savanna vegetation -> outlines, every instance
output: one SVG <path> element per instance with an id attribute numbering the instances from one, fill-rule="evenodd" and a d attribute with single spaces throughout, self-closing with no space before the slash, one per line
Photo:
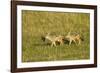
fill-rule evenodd
<path id="1" fill-rule="evenodd" d="M 44 61 L 48 61 L 65 60 L 74 60 L 89 59 L 90 57 L 90 37 L 90 24 L 90 15 L 87 13 L 79 13 L 59 12 L 55 12 L 39 11 L 23 10 L 22 13 L 22 61 L 25 62 L 29 62 Z M 41 40 L 41 36 L 44 35 L 49 32 L 54 34 L 55 35 L 67 35 L 70 30 L 73 34 L 73 32 L 78 33 L 84 38 L 84 41 L 79 45 L 78 45 L 74 43 L 70 45 L 67 44 L 54 46 L 52 47 L 46 43 L 51 42 L 49 41 L 44 42 Z"/>

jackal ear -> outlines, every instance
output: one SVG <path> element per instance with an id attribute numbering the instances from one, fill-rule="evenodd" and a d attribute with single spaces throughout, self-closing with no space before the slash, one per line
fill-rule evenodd
<path id="1" fill-rule="evenodd" d="M 70 32 L 68 32 L 68 35 L 70 35 Z"/>

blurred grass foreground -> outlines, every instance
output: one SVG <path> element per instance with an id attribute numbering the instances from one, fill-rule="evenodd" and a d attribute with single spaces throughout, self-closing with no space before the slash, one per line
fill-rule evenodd
<path id="1" fill-rule="evenodd" d="M 62 12 L 56 12 L 40 11 L 23 10 L 22 11 L 22 62 L 31 62 L 46 61 L 50 61 L 67 60 L 82 60 L 89 59 L 90 57 L 90 17 L 89 13 L 78 13 Z M 79 45 L 74 44 L 74 43 L 70 45 L 67 44 L 54 46 L 52 47 L 49 45 L 47 45 L 47 42 L 43 42 L 41 39 L 41 36 L 48 32 L 53 33 L 56 35 L 67 35 L 69 31 L 73 32 L 77 32 L 84 37 L 84 41 Z"/>

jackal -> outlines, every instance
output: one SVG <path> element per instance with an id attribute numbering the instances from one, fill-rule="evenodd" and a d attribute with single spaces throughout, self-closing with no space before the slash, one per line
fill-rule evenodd
<path id="1" fill-rule="evenodd" d="M 69 32 L 67 36 L 65 36 L 65 39 L 69 40 L 69 44 L 70 46 L 73 41 L 76 45 L 77 41 L 79 45 L 80 43 L 81 45 L 81 41 L 85 40 L 78 34 L 71 35 Z"/>
<path id="2" fill-rule="evenodd" d="M 45 41 L 45 39 L 49 40 L 51 42 L 51 46 L 56 46 L 57 45 L 57 41 L 61 46 L 63 43 L 64 36 L 59 35 L 59 36 L 50 35 L 50 34 L 49 32 L 46 36 L 42 37 L 42 40 Z"/>

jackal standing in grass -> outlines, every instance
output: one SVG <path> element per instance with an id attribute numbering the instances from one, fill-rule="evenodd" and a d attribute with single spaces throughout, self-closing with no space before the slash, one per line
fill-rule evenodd
<path id="1" fill-rule="evenodd" d="M 80 36 L 82 35 L 78 34 L 71 35 L 70 33 L 70 31 L 66 37 L 65 35 L 65 39 L 69 40 L 69 44 L 70 46 L 73 41 L 76 45 L 77 43 L 78 41 L 78 44 L 81 44 L 81 41 L 85 40 Z"/>
<path id="2" fill-rule="evenodd" d="M 60 36 L 50 35 L 50 34 L 49 32 L 46 36 L 42 37 L 42 40 L 45 41 L 45 39 L 49 40 L 51 42 L 51 46 L 56 46 L 57 45 L 57 41 L 61 46 L 63 43 L 64 36 L 58 35 Z"/>

